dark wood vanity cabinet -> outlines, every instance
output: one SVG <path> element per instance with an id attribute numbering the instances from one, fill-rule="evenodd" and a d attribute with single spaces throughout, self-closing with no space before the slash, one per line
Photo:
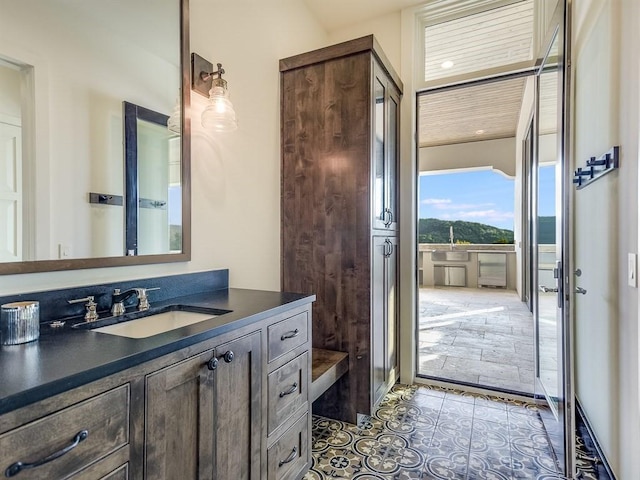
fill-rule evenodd
<path id="1" fill-rule="evenodd" d="M 88 430 L 88 436 L 67 453 L 43 465 L 18 473 L 14 478 L 47 479 L 68 478 L 90 480 L 158 479 L 167 480 L 212 479 L 227 480 L 300 480 L 311 466 L 309 395 L 311 306 L 306 304 L 236 329 L 34 404 L 0 415 L 0 475 L 17 462 L 34 462 L 68 446 L 81 431 Z"/>
<path id="2" fill-rule="evenodd" d="M 214 371 L 208 368 L 208 362 L 213 358 L 213 350 L 208 350 L 203 353 L 179 362 L 147 375 L 145 382 L 146 413 L 145 424 L 145 477 L 151 479 L 182 478 L 186 480 L 213 477 L 214 464 L 212 455 L 214 438 Z"/>
<path id="3" fill-rule="evenodd" d="M 130 435 L 130 385 L 126 383 L 88 398 L 73 395 L 69 398 L 75 403 L 61 404 L 43 402 L 40 408 L 31 408 L 17 415 L 8 414 L 0 417 L 0 433 L 7 425 L 16 425 L 13 429 L 0 434 L 0 471 L 3 478 L 53 479 L 64 478 L 95 480 L 106 478 L 119 478 L 117 471 L 126 472 L 128 468 Z M 51 411 L 37 419 L 38 410 Z M 66 452 L 54 460 L 45 461 L 62 452 Z M 24 424 L 18 423 L 22 417 Z"/>
<path id="4" fill-rule="evenodd" d="M 313 307 L 313 347 L 349 353 L 349 371 L 314 403 L 314 413 L 355 423 L 357 413 L 368 414 L 397 377 L 396 335 L 397 331 L 397 234 L 398 150 L 399 110 L 402 84 L 373 36 L 362 38 L 281 60 L 281 104 L 282 196 L 281 204 L 282 290 L 317 294 L 317 299 Z"/>
<path id="5" fill-rule="evenodd" d="M 263 433 L 261 428 L 265 414 L 265 407 L 262 400 L 263 388 L 263 371 L 261 333 L 256 332 L 216 347 L 215 354 L 218 359 L 218 366 L 215 371 L 214 386 L 214 412 L 213 416 L 214 452 L 214 479 L 258 480 L 261 478 L 262 446 Z"/>
<path id="6" fill-rule="evenodd" d="M 240 480 L 256 480 L 260 478 L 260 466 L 261 430 L 252 427 L 261 424 L 262 414 L 261 390 L 262 386 L 262 369 L 260 331 L 234 340 L 148 375 L 146 381 L 145 464 L 146 479 L 173 479 L 232 478 Z"/>

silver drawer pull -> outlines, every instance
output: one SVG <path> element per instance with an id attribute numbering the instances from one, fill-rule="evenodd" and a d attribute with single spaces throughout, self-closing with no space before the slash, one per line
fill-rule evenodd
<path id="1" fill-rule="evenodd" d="M 29 462 L 25 463 L 18 461 L 9 466 L 5 471 L 5 477 L 12 477 L 18 474 L 23 470 L 39 467 L 56 459 L 64 455 L 72 450 L 88 437 L 88 430 L 82 430 L 76 434 L 71 443 L 62 449 L 53 453 L 46 457 L 34 462 L 30 463 Z"/>
<path id="2" fill-rule="evenodd" d="M 283 334 L 282 333 L 281 340 L 282 341 L 295 337 L 299 335 L 300 331 L 297 329 L 294 330 Z"/>
<path id="3" fill-rule="evenodd" d="M 287 390 L 280 392 L 279 397 L 282 398 L 285 396 L 289 395 L 297 391 L 298 385 L 299 384 L 295 383 L 292 385 Z"/>
<path id="4" fill-rule="evenodd" d="M 297 449 L 298 448 L 294 447 L 291 452 L 289 456 L 286 459 L 279 461 L 279 467 L 281 467 L 286 464 L 289 463 L 294 460 L 297 456 Z"/>

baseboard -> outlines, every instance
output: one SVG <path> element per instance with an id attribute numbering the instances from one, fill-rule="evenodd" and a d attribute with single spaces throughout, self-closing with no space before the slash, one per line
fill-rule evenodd
<path id="1" fill-rule="evenodd" d="M 611 480 L 617 480 L 598 441 L 594 431 L 588 420 L 584 411 L 580 404 L 579 400 L 576 397 L 575 401 L 577 418 L 576 419 L 576 434 L 580 436 L 589 455 L 597 457 L 599 461 L 598 467 L 602 467 Z M 585 438 L 584 432 L 589 436 Z M 582 431 L 582 427 L 584 427 L 585 432 Z"/>

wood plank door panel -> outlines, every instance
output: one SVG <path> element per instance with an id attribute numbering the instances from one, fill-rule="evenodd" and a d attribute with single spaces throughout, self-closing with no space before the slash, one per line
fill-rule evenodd
<path id="1" fill-rule="evenodd" d="M 209 479 L 213 477 L 213 469 L 212 458 L 214 441 L 213 420 L 213 386 L 214 372 L 207 368 L 207 363 L 212 357 L 214 351 L 211 350 L 148 375 L 146 379 L 145 463 L 145 478 L 149 479 L 170 480 L 174 479 L 189 480 Z"/>
<path id="2" fill-rule="evenodd" d="M 261 334 L 257 332 L 216 347 L 215 351 L 219 361 L 216 371 L 214 386 L 215 412 L 214 479 L 219 480 L 259 480 L 261 473 L 262 403 L 262 367 Z M 229 352 L 233 352 L 233 358 L 229 363 Z"/>
<path id="3" fill-rule="evenodd" d="M 377 404 L 385 393 L 387 380 L 386 338 L 385 316 L 386 300 L 386 259 L 387 237 L 377 236 L 372 239 L 372 295 L 371 325 L 372 333 L 372 404 Z"/>
<path id="4" fill-rule="evenodd" d="M 341 387 L 328 392 L 317 413 L 355 423 L 357 413 L 370 414 L 371 398 L 370 367 L 370 288 L 369 281 L 371 237 L 370 185 L 371 181 L 371 55 L 367 52 L 311 65 L 284 73 L 282 77 L 282 256 L 282 290 L 317 294 L 313 309 L 313 347 L 349 352 L 349 378 Z"/>

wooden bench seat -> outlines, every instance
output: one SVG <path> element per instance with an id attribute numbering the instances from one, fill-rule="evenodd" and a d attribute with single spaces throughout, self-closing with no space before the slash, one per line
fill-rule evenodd
<path id="1" fill-rule="evenodd" d="M 338 351 L 312 348 L 312 368 L 311 401 L 313 402 L 318 398 L 349 370 L 348 353 Z"/>

